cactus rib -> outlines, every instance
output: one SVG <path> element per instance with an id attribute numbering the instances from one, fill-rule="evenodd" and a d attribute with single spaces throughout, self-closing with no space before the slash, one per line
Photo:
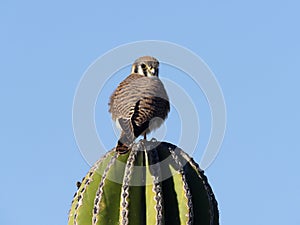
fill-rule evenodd
<path id="1" fill-rule="evenodd" d="M 182 150 L 174 145 L 165 142 L 149 141 L 144 140 L 133 144 L 130 149 L 126 154 L 120 154 L 113 149 L 95 163 L 81 183 L 74 197 L 69 214 L 68 225 L 154 225 L 219 225 L 219 219 L 218 205 L 213 192 L 204 173 L 190 156 Z"/>

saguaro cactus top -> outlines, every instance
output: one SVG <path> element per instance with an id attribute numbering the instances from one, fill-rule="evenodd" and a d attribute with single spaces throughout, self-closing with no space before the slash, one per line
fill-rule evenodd
<path id="1" fill-rule="evenodd" d="M 112 225 L 116 224 L 143 225 L 152 225 L 156 224 L 175 225 L 184 224 L 193 225 L 219 225 L 219 217 L 216 199 L 204 173 L 194 161 L 184 151 L 169 143 L 144 140 L 132 145 L 131 150 L 125 154 L 119 154 L 114 149 L 110 151 L 98 161 L 94 165 L 82 181 L 74 197 L 69 215 L 68 225 Z"/>

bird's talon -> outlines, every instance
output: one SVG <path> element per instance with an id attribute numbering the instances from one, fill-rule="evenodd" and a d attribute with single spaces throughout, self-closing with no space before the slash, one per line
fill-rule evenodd
<path id="1" fill-rule="evenodd" d="M 157 139 L 153 138 L 149 141 L 153 142 L 157 142 Z"/>

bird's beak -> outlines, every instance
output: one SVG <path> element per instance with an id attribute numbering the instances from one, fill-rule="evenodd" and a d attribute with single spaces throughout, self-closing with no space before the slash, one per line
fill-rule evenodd
<path id="1" fill-rule="evenodd" d="M 152 74 L 155 74 L 155 68 L 151 68 L 150 71 Z"/>
<path id="2" fill-rule="evenodd" d="M 154 76 L 156 76 L 156 72 L 155 68 L 150 67 L 149 70 L 150 73 Z"/>

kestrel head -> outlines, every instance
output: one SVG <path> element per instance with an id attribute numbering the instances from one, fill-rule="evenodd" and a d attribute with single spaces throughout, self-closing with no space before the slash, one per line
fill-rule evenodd
<path id="1" fill-rule="evenodd" d="M 159 68 L 159 64 L 158 60 L 153 57 L 149 56 L 144 56 L 139 58 L 133 63 L 131 73 L 136 73 L 144 76 L 151 77 L 158 77 Z"/>

